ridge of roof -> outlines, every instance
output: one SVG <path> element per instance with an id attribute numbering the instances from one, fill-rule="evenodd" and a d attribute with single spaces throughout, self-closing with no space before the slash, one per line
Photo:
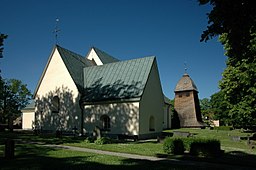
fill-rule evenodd
<path id="1" fill-rule="evenodd" d="M 111 63 L 121 61 L 117 59 L 103 51 L 95 47 L 92 47 L 100 59 L 103 64 Z"/>
<path id="2" fill-rule="evenodd" d="M 149 75 L 152 67 L 155 60 L 155 56 L 147 57 L 111 63 L 98 66 L 90 67 L 84 67 L 84 86 L 85 92 L 82 97 L 82 102 L 95 102 L 107 100 L 120 100 L 125 99 L 138 98 L 142 96 Z"/>

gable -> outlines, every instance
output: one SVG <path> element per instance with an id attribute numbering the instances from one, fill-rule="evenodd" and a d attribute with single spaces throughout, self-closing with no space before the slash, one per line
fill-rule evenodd
<path id="1" fill-rule="evenodd" d="M 52 92 L 58 88 L 63 87 L 67 87 L 75 93 L 78 94 L 78 90 L 76 85 L 74 81 L 71 76 L 71 75 L 64 62 L 59 52 L 57 47 L 55 47 L 52 52 L 49 58 L 46 66 L 39 81 L 34 94 L 34 98 L 38 95 L 44 95 L 50 92 Z"/>
<path id="2" fill-rule="evenodd" d="M 118 62 L 119 60 L 111 56 L 105 52 L 95 47 L 92 47 L 88 54 L 87 55 L 86 59 L 87 59 L 93 62 L 97 65 L 101 65 L 115 62 Z"/>
<path id="3" fill-rule="evenodd" d="M 132 99 L 141 97 L 149 75 L 152 66 L 155 59 L 155 57 L 147 57 L 143 58 L 137 59 L 132 60 L 117 62 L 100 66 L 97 66 L 84 68 L 84 86 L 85 90 L 82 99 L 83 102 L 96 102 L 109 100 L 128 99 Z"/>

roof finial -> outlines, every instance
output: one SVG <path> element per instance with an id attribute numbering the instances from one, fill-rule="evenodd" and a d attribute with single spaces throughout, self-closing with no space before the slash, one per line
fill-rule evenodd
<path id="1" fill-rule="evenodd" d="M 187 74 L 187 68 L 188 70 L 186 62 L 184 62 L 184 66 L 185 74 Z"/>
<path id="2" fill-rule="evenodd" d="M 53 32 L 55 35 L 55 43 L 57 46 L 58 42 L 58 32 L 62 31 L 58 28 L 58 26 L 59 18 L 56 18 L 55 22 L 56 20 L 56 23 L 55 28 Z"/>

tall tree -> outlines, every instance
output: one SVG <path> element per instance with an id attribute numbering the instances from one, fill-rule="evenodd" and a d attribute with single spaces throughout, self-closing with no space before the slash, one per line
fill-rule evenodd
<path id="1" fill-rule="evenodd" d="M 220 41 L 224 46 L 226 52 L 225 54 L 228 58 L 226 63 L 227 67 L 223 73 L 223 77 L 219 85 L 229 108 L 228 114 L 232 125 L 245 127 L 256 125 L 256 100 L 254 96 L 256 96 L 256 11 L 255 13 L 256 6 L 254 1 L 246 0 L 236 0 L 232 1 L 228 0 L 199 0 L 200 5 L 209 4 L 213 7 L 210 13 L 208 13 L 208 24 L 207 28 L 203 33 L 201 37 L 201 41 L 207 41 L 215 36 L 219 36 Z"/>
<path id="2" fill-rule="evenodd" d="M 4 80 L 2 81 L 3 85 L 2 94 L 0 101 L 0 117 L 1 123 L 7 123 L 7 120 L 10 118 L 15 118 L 19 116 L 20 116 L 20 110 L 28 104 L 29 100 L 31 100 L 31 92 L 28 90 L 26 85 L 24 84 L 19 80 L 13 79 L 9 79 L 11 80 Z"/>

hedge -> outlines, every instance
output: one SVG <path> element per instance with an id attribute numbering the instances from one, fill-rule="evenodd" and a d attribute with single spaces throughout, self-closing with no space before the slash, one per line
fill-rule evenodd
<path id="1" fill-rule="evenodd" d="M 181 138 L 177 138 L 167 137 L 164 141 L 163 145 L 163 149 L 165 153 L 169 154 L 173 154 L 178 155 L 183 154 L 185 150 L 184 145 L 184 144 Z"/>
<path id="2" fill-rule="evenodd" d="M 196 156 L 201 156 L 205 157 L 214 156 L 220 155 L 221 151 L 220 145 L 220 141 L 215 139 L 197 138 L 177 138 L 167 137 L 164 141 L 163 145 L 163 149 L 165 153 L 170 154 L 183 154 L 185 150 L 189 151 L 190 154 Z"/>

